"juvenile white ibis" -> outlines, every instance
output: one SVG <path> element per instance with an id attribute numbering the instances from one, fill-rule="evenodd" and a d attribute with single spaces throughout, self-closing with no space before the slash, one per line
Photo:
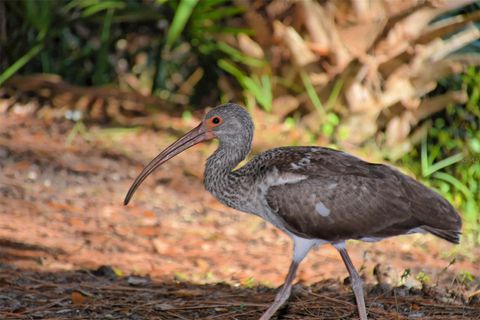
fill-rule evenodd
<path id="1" fill-rule="evenodd" d="M 251 117 L 245 109 L 235 104 L 226 104 L 217 107 L 208 112 L 200 124 L 163 151 L 147 165 L 133 183 L 123 203 L 128 204 L 134 192 L 146 177 L 162 164 L 176 155 L 198 143 L 216 138 L 220 139 L 219 147 L 207 160 L 204 177 L 205 188 L 224 204 L 235 209 L 259 216 L 288 234 L 294 242 L 293 257 L 285 282 L 272 304 L 260 319 L 269 320 L 289 297 L 296 272 L 300 263 L 314 246 L 330 243 L 338 250 L 349 273 L 361 320 L 367 320 L 362 281 L 346 251 L 345 240 L 354 239 L 372 242 L 392 236 L 414 233 L 431 233 L 452 243 L 459 243 L 461 218 L 449 202 L 435 192 L 413 179 L 386 165 L 368 163 L 346 153 L 323 147 L 281 147 L 261 153 L 244 166 L 235 170 L 236 166 L 250 153 L 254 127 Z"/>

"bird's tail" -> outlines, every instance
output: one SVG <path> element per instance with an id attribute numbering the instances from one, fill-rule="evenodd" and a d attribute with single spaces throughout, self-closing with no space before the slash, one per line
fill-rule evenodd
<path id="1" fill-rule="evenodd" d="M 452 243 L 457 244 L 460 242 L 460 238 L 461 232 L 459 229 L 449 230 L 439 229 L 434 227 L 428 226 L 422 226 L 422 229 L 426 230 L 434 235 L 439 237 Z"/>
<path id="2" fill-rule="evenodd" d="M 462 222 L 461 217 L 454 207 L 443 197 L 435 191 L 412 179 L 408 179 L 412 203 L 412 205 L 415 209 L 415 216 L 423 226 L 421 228 L 435 235 L 452 243 L 457 244 L 460 242 L 460 238 L 462 226 Z"/>

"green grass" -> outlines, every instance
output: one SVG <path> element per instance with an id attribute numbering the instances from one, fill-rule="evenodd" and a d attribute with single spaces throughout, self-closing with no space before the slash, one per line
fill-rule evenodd
<path id="1" fill-rule="evenodd" d="M 480 243 L 480 108 L 479 103 L 480 71 L 472 67 L 460 78 L 451 80 L 445 83 L 450 86 L 458 85 L 465 88 L 469 97 L 466 105 L 449 105 L 445 111 L 433 117 L 433 125 L 429 130 L 427 136 L 422 142 L 420 147 L 402 158 L 400 165 L 407 167 L 421 178 L 428 185 L 436 189 L 454 205 L 463 216 L 464 226 L 464 243 L 475 245 Z"/>

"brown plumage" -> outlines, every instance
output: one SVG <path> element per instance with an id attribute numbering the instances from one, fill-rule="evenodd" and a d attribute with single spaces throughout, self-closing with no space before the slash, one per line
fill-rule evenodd
<path id="1" fill-rule="evenodd" d="M 351 239 L 377 241 L 387 237 L 404 234 L 429 232 L 452 243 L 458 243 L 461 226 L 460 216 L 450 204 L 438 194 L 415 180 L 386 165 L 368 163 L 346 153 L 322 147 L 286 147 L 273 149 L 256 156 L 243 167 L 233 170 L 250 152 L 253 135 L 253 123 L 248 113 L 239 105 L 228 104 L 211 109 L 198 126 L 167 148 L 148 164 L 132 185 L 125 199 L 126 205 L 142 181 L 159 166 L 179 153 L 200 142 L 216 138 L 220 141 L 219 148 L 207 159 L 204 186 L 222 203 L 238 210 L 260 216 L 288 234 L 294 242 L 293 259 L 284 285 L 277 295 L 274 302 L 260 319 L 268 320 L 289 297 L 293 280 L 299 264 L 314 246 L 330 243 L 337 248 L 349 272 L 361 320 L 367 319 L 361 279 L 354 267 L 345 248 L 345 241 Z"/>
<path id="2" fill-rule="evenodd" d="M 327 148 L 311 147 L 287 147 L 272 150 L 252 160 L 252 164 L 260 161 L 267 169 L 276 168 L 279 172 L 306 175 L 306 179 L 298 182 L 274 186 L 269 189 L 266 197 L 268 205 L 282 218 L 289 231 L 301 237 L 322 239 L 334 242 L 347 239 L 382 238 L 406 233 L 415 228 L 422 228 L 450 242 L 459 243 L 461 220 L 455 210 L 444 198 L 415 180 L 386 165 L 368 163 L 346 153 Z M 321 216 L 314 208 L 319 202 L 331 211 L 327 216 Z M 271 161 L 263 161 L 271 157 Z M 273 157 L 267 153 L 274 153 Z M 304 196 L 299 199 L 299 194 Z"/>

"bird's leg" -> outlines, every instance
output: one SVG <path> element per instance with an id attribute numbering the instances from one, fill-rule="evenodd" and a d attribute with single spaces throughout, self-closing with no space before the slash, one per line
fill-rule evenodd
<path id="1" fill-rule="evenodd" d="M 294 250 L 292 262 L 291 264 L 283 286 L 277 294 L 273 303 L 261 317 L 260 320 L 269 320 L 275 313 L 285 302 L 289 297 L 291 292 L 293 280 L 294 280 L 298 267 L 301 262 L 311 249 L 317 242 L 313 240 L 293 237 L 294 241 Z"/>
<path id="2" fill-rule="evenodd" d="M 289 297 L 291 292 L 292 284 L 296 274 L 297 269 L 299 264 L 292 260 L 285 282 L 280 290 L 277 294 L 273 303 L 261 317 L 260 320 L 267 320 L 271 318 L 274 314 L 284 303 Z"/>
<path id="3" fill-rule="evenodd" d="M 349 272 L 351 285 L 354 293 L 360 318 L 360 320 L 367 320 L 367 316 L 364 297 L 363 288 L 363 282 L 360 276 L 356 270 L 345 248 L 337 248 L 343 260 L 345 265 Z"/>

